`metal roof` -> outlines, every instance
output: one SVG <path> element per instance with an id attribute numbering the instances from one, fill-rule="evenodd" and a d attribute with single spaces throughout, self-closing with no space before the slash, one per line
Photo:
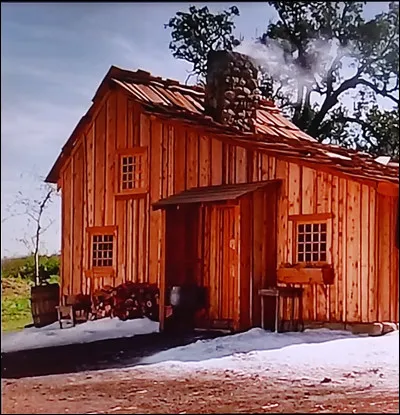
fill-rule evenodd
<path id="1" fill-rule="evenodd" d="M 271 180 L 269 181 L 265 181 L 253 183 L 233 184 L 218 185 L 203 187 L 198 187 L 189 189 L 160 200 L 152 204 L 154 210 L 165 208 L 171 206 L 185 204 L 206 203 L 226 201 L 231 200 L 235 200 L 257 190 L 271 186 L 277 185 L 281 180 Z"/>
<path id="2" fill-rule="evenodd" d="M 198 127 L 217 138 L 233 144 L 269 154 L 295 163 L 302 162 L 316 169 L 321 165 L 332 173 L 343 173 L 356 179 L 365 179 L 376 182 L 387 181 L 399 185 L 399 164 L 390 162 L 385 165 L 376 161 L 372 155 L 338 146 L 322 144 L 302 131 L 283 116 L 278 108 L 270 101 L 265 100 L 261 102 L 257 113 L 255 133 L 243 133 L 235 129 L 216 122 L 204 112 L 204 91 L 203 87 L 182 85 L 176 81 L 153 76 L 149 73 L 141 70 L 135 72 L 125 70 L 112 66 L 100 85 L 93 100 L 98 99 L 111 83 L 118 85 L 131 95 L 133 99 L 141 104 L 146 112 L 155 113 L 159 117 L 168 120 L 175 120 Z M 94 103 L 82 119 L 67 142 L 48 176 L 46 180 L 56 183 L 61 166 L 73 147 L 79 136 L 80 126 L 88 122 L 94 107 Z"/>
<path id="3" fill-rule="evenodd" d="M 199 117 L 210 125 L 215 124 L 220 125 L 205 115 L 204 100 L 204 89 L 197 86 L 189 86 L 181 85 L 174 81 L 153 77 L 147 73 L 144 78 L 142 71 L 138 73 L 131 73 L 131 76 L 125 79 L 112 78 L 112 81 L 119 85 L 131 94 L 137 100 L 153 109 L 157 108 L 162 112 L 168 112 L 172 111 L 177 114 Z M 257 111 L 256 126 L 256 134 L 265 134 L 277 137 L 275 138 L 283 137 L 294 140 L 317 142 L 317 140 L 301 131 L 301 130 L 282 115 L 280 111 L 271 101 L 262 100 Z M 224 128 L 237 134 L 241 134 L 238 130 L 224 126 Z"/>

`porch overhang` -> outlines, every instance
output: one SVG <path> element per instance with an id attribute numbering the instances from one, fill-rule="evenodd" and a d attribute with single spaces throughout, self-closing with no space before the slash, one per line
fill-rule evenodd
<path id="1" fill-rule="evenodd" d="M 184 204 L 215 203 L 236 200 L 248 194 L 270 186 L 274 187 L 280 184 L 282 180 L 270 180 L 251 183 L 231 184 L 218 185 L 202 187 L 197 187 L 189 189 L 160 200 L 152 204 L 153 210 L 164 209 L 170 207 Z"/>

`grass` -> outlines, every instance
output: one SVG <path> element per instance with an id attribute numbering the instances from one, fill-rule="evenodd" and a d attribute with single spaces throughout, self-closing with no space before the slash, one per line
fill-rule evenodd
<path id="1" fill-rule="evenodd" d="M 21 329 L 27 325 L 32 323 L 31 309 L 30 304 L 30 291 L 31 285 L 30 281 L 19 277 L 2 277 L 2 294 L 1 307 L 2 331 L 13 331 Z"/>
<path id="2" fill-rule="evenodd" d="M 14 331 L 23 329 L 27 325 L 32 324 L 31 308 L 30 303 L 30 290 L 32 285 L 31 281 L 21 277 L 6 277 L 2 276 L 2 283 L 1 318 L 2 319 L 1 326 L 2 332 Z M 50 280 L 51 284 L 59 281 L 57 276 L 52 276 Z"/>

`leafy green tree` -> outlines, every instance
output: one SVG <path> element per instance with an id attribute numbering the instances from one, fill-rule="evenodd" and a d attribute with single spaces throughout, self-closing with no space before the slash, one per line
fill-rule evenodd
<path id="1" fill-rule="evenodd" d="M 272 85 L 273 95 L 276 103 L 297 126 L 320 141 L 367 149 L 375 154 L 389 154 L 398 158 L 399 137 L 398 128 L 399 78 L 399 8 L 397 1 L 389 3 L 386 11 L 369 20 L 364 19 L 363 10 L 366 2 L 269 2 L 279 15 L 277 21 L 269 23 L 266 31 L 257 41 L 257 58 L 264 72 L 263 83 L 267 88 Z M 232 20 L 240 12 L 214 15 L 206 9 L 198 10 L 192 6 L 187 13 L 178 13 L 167 25 L 172 31 L 172 41 L 170 47 L 175 57 L 186 60 L 193 65 L 193 70 L 201 79 L 205 77 L 207 56 L 210 49 L 221 48 L 232 49 L 239 41 L 232 33 L 235 26 Z M 225 16 L 229 24 L 226 31 L 216 30 L 213 24 L 217 16 Z M 383 99 L 387 106 L 392 105 L 392 109 L 383 110 L 381 104 Z"/>
<path id="2" fill-rule="evenodd" d="M 196 74 L 198 82 L 202 82 L 206 73 L 207 55 L 212 50 L 231 50 L 240 44 L 240 40 L 235 37 L 232 33 L 235 27 L 233 20 L 234 16 L 239 16 L 239 12 L 238 8 L 234 6 L 225 11 L 215 14 L 210 13 L 208 7 L 198 8 L 190 5 L 188 13 L 182 12 L 177 12 L 175 16 L 169 20 L 165 27 L 171 29 L 171 34 L 172 40 L 169 46 L 172 53 L 175 58 L 184 60 L 191 63 L 193 67 L 186 81 L 192 76 Z"/>

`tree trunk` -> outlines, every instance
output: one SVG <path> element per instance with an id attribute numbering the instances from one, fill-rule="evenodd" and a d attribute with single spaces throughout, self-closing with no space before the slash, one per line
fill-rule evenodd
<path id="1" fill-rule="evenodd" d="M 41 227 L 39 221 L 38 224 L 35 239 L 35 248 L 34 255 L 35 275 L 35 285 L 38 286 L 40 285 L 39 266 L 39 249 L 40 231 Z"/>
<path id="2" fill-rule="evenodd" d="M 39 286 L 40 285 L 39 268 L 39 255 L 37 249 L 34 255 L 34 259 L 35 273 L 35 286 Z"/>

